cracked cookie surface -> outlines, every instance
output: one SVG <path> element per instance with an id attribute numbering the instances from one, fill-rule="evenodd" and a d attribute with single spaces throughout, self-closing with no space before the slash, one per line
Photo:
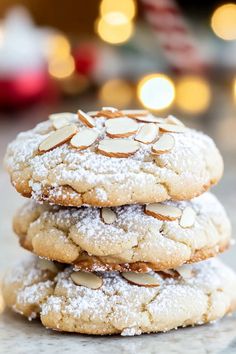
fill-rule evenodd
<path id="1" fill-rule="evenodd" d="M 5 164 L 10 175 L 12 183 L 18 192 L 25 196 L 67 206 L 79 206 L 85 204 L 93 206 L 116 206 L 128 204 L 161 202 L 168 199 L 181 200 L 190 199 L 202 193 L 218 182 L 222 175 L 223 169 L 223 164 L 221 156 L 212 139 L 201 133 L 188 128 L 182 133 L 167 133 L 174 138 L 175 144 L 171 151 L 160 155 L 152 154 L 152 144 L 139 143 L 138 151 L 126 158 L 107 157 L 99 153 L 98 148 L 99 143 L 105 136 L 104 117 L 95 118 L 96 130 L 100 135 L 94 144 L 82 150 L 77 149 L 67 142 L 49 151 L 40 154 L 39 146 L 54 130 L 53 122 L 49 120 L 39 124 L 33 129 L 19 134 L 15 141 L 9 144 L 5 160 Z M 80 130 L 83 126 L 76 116 L 71 120 Z M 125 140 L 133 139 L 132 135 Z"/>
<path id="2" fill-rule="evenodd" d="M 33 257 L 14 268 L 5 277 L 3 285 L 3 293 L 6 304 L 16 312 L 26 316 L 31 319 L 39 316 L 44 326 L 55 330 L 100 335 L 121 333 L 123 335 L 132 335 L 153 332 L 165 331 L 182 326 L 197 325 L 217 320 L 226 314 L 232 312 L 236 306 L 236 276 L 234 272 L 218 260 L 205 261 L 192 265 L 185 265 L 179 269 L 180 275 L 176 277 L 165 277 L 160 273 L 149 273 L 156 278 L 159 285 L 151 288 L 129 284 L 119 273 L 111 272 L 96 273 L 102 278 L 103 284 L 99 289 L 93 290 L 83 286 L 75 285 L 71 278 L 72 267 L 67 267 L 63 270 L 59 271 L 57 275 L 46 269 L 42 270 L 39 266 L 39 259 Z M 185 273 L 180 272 L 185 267 Z"/>
<path id="3" fill-rule="evenodd" d="M 181 211 L 190 206 L 196 213 L 195 222 L 193 226 L 186 228 L 181 227 L 179 220 L 167 221 L 159 220 L 144 213 L 144 207 L 140 205 L 134 205 L 112 208 L 116 219 L 110 224 L 106 224 L 101 217 L 101 209 L 88 207 L 74 208 L 51 206 L 47 204 L 40 204 L 30 200 L 19 210 L 14 219 L 14 229 L 19 237 L 21 245 L 39 256 L 65 263 L 74 263 L 79 269 L 92 270 L 112 270 L 123 271 L 127 270 L 144 271 L 149 269 L 159 270 L 177 267 L 187 262 L 196 262 L 214 256 L 227 248 L 230 242 L 231 230 L 230 223 L 224 209 L 214 195 L 206 193 L 201 196 L 195 198 L 191 201 L 177 202 L 165 202 L 165 204 L 178 206 Z"/>

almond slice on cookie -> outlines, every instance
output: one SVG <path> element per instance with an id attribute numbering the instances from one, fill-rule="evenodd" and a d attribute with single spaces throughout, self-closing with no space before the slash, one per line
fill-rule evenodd
<path id="1" fill-rule="evenodd" d="M 68 119 L 67 119 L 63 117 L 59 117 L 61 118 L 54 119 L 52 122 L 53 127 L 56 129 L 56 130 L 61 128 L 71 123 L 70 122 Z"/>
<path id="2" fill-rule="evenodd" d="M 124 117 L 125 118 L 118 118 L 110 119 L 105 122 L 106 132 L 109 137 L 114 138 L 121 138 L 128 137 L 136 133 L 139 127 L 138 123 L 133 119 Z"/>
<path id="3" fill-rule="evenodd" d="M 193 275 L 193 268 L 191 264 L 183 264 L 182 266 L 175 268 L 175 269 L 183 279 L 190 279 Z"/>
<path id="4" fill-rule="evenodd" d="M 95 122 L 93 118 L 89 115 L 81 110 L 78 110 L 78 117 L 81 122 L 87 126 L 91 128 L 95 127 Z"/>
<path id="5" fill-rule="evenodd" d="M 101 211 L 101 217 L 104 223 L 107 224 L 112 224 L 116 219 L 116 215 L 114 211 L 112 209 L 108 208 L 102 208 Z"/>
<path id="6" fill-rule="evenodd" d="M 159 124 L 159 128 L 161 132 L 168 132 L 179 133 L 183 133 L 187 131 L 187 128 L 184 126 L 172 124 L 168 124 L 164 123 L 163 124 Z"/>
<path id="7" fill-rule="evenodd" d="M 166 204 L 160 203 L 154 203 L 152 204 L 146 205 L 144 210 L 147 215 L 150 215 L 160 220 L 165 221 L 172 221 L 180 218 L 182 214 L 182 211 L 178 208 L 174 206 Z"/>
<path id="8" fill-rule="evenodd" d="M 153 143 L 157 138 L 159 130 L 158 126 L 156 124 L 152 123 L 147 123 L 149 124 L 144 124 L 139 130 L 137 135 L 136 135 L 134 139 L 142 143 L 147 144 Z"/>
<path id="9" fill-rule="evenodd" d="M 75 113 L 67 112 L 62 112 L 60 113 L 54 113 L 49 115 L 49 120 L 54 121 L 58 119 L 64 118 L 65 119 L 66 119 L 71 122 L 75 120 L 76 116 L 76 114 Z"/>
<path id="10" fill-rule="evenodd" d="M 138 142 L 134 141 L 135 140 L 118 138 L 116 139 L 105 139 L 100 141 L 98 147 L 98 152 L 106 156 L 111 157 L 119 158 L 128 157 L 134 154 L 138 150 L 140 146 Z"/>
<path id="11" fill-rule="evenodd" d="M 174 147 L 175 145 L 175 140 L 173 136 L 169 134 L 163 134 L 158 140 L 152 147 L 152 151 L 154 154 L 158 154 L 158 155 L 170 152 Z"/>
<path id="12" fill-rule="evenodd" d="M 184 124 L 178 119 L 174 116 L 173 115 L 169 115 L 165 120 L 165 121 L 167 124 L 171 124 L 180 126 L 184 126 Z"/>
<path id="13" fill-rule="evenodd" d="M 139 286 L 152 287 L 160 286 L 160 284 L 156 278 L 152 275 L 145 273 L 127 272 L 122 272 L 121 274 L 123 278 L 127 280 L 128 282 Z"/>
<path id="14" fill-rule="evenodd" d="M 89 128 L 83 128 L 77 133 L 73 136 L 70 142 L 71 145 L 76 148 L 80 150 L 81 150 L 85 149 L 93 144 L 97 139 L 99 134 L 98 133 L 96 130 Z"/>
<path id="15" fill-rule="evenodd" d="M 71 278 L 73 282 L 77 285 L 84 286 L 88 288 L 93 289 L 95 290 L 100 288 L 102 286 L 103 282 L 102 278 L 93 273 L 81 271 L 76 271 L 71 274 Z"/>
<path id="16" fill-rule="evenodd" d="M 184 228 L 189 228 L 193 226 L 194 226 L 195 221 L 196 217 L 196 213 L 194 209 L 190 207 L 187 207 L 183 210 L 179 225 Z"/>
<path id="17" fill-rule="evenodd" d="M 39 146 L 39 152 L 43 153 L 51 150 L 63 144 L 69 140 L 77 133 L 77 129 L 76 125 L 72 124 L 63 127 L 50 134 L 45 140 L 43 140 Z"/>
<path id="18" fill-rule="evenodd" d="M 59 270 L 53 262 L 49 260 L 41 258 L 39 258 L 37 264 L 38 268 L 42 270 L 47 270 L 53 273 L 57 274 Z"/>

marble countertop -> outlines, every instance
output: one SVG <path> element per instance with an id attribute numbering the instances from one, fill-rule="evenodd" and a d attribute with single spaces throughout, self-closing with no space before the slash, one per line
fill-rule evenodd
<path id="1" fill-rule="evenodd" d="M 236 314 L 226 318 L 214 324 L 190 328 L 181 329 L 167 333 L 155 334 L 132 337 L 122 337 L 118 336 L 106 337 L 100 337 L 59 333 L 43 328 L 38 321 L 29 322 L 19 315 L 14 314 L 7 310 L 3 311 L 1 303 L 1 292 L 0 295 L 0 352 L 5 354 L 10 353 L 18 354 L 35 353 L 69 353 L 73 352 L 87 354 L 95 353 L 106 354 L 112 352 L 112 354 L 126 353 L 130 354 L 157 353 L 179 353 L 183 354 L 220 353 L 230 354 L 236 353 Z M 0 276 L 4 273 L 5 269 L 21 258 L 26 252 L 20 249 L 11 229 L 11 220 L 15 211 L 23 202 L 22 198 L 16 193 L 10 185 L 7 175 L 0 168 L 0 215 L 1 219 L 0 226 Z M 224 204 L 233 224 L 234 230 L 236 226 L 235 205 L 236 197 L 235 178 L 236 174 L 235 167 L 235 156 L 230 156 L 226 153 L 225 158 L 226 163 L 225 170 L 225 175 L 221 183 L 213 190 Z M 227 263 L 236 270 L 236 257 L 234 256 L 235 248 L 233 248 L 222 257 Z M 4 144 L 14 136 L 15 132 L 11 131 L 9 137 L 2 132 L 0 144 L 0 159 L 2 154 L 1 148 L 1 144 Z"/>

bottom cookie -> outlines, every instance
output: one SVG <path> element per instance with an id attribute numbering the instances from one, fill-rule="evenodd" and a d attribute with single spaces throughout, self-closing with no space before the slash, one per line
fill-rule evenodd
<path id="1" fill-rule="evenodd" d="M 39 316 L 44 326 L 55 330 L 100 335 L 121 333 L 123 335 L 130 335 L 171 330 L 181 326 L 198 325 L 216 320 L 236 309 L 236 276 L 234 272 L 218 260 L 210 260 L 191 265 L 185 265 L 173 271 L 163 272 L 151 272 L 146 275 L 131 273 L 120 274 L 115 272 L 92 273 L 74 272 L 72 267 L 66 266 L 63 270 L 60 265 L 33 257 L 15 267 L 6 275 L 3 285 L 3 294 L 6 304 L 15 311 L 31 319 Z"/>

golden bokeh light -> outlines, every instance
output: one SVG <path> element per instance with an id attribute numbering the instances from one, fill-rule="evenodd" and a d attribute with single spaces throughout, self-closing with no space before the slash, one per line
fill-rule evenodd
<path id="1" fill-rule="evenodd" d="M 0 315 L 4 310 L 5 306 L 2 294 L 1 286 L 1 282 L 0 285 Z"/>
<path id="2" fill-rule="evenodd" d="M 234 78 L 233 83 L 233 96 L 235 103 L 236 101 L 236 78 Z"/>
<path id="3" fill-rule="evenodd" d="M 101 87 L 98 94 L 99 100 L 104 104 L 117 107 L 118 108 L 122 108 L 128 106 L 131 101 L 133 97 L 133 89 L 130 84 L 123 80 L 119 79 L 115 79 L 107 81 L 104 85 L 101 86 Z"/>
<path id="4" fill-rule="evenodd" d="M 100 7 L 100 11 L 101 17 L 102 17 L 112 12 L 118 12 L 124 14 L 129 20 L 133 18 L 136 14 L 136 1 L 132 0 L 102 0 Z"/>
<path id="5" fill-rule="evenodd" d="M 56 34 L 49 37 L 47 43 L 47 51 L 49 60 L 52 59 L 62 59 L 67 58 L 70 54 L 71 48 L 69 40 L 64 35 L 60 34 Z"/>
<path id="6" fill-rule="evenodd" d="M 175 88 L 173 83 L 170 78 L 163 74 L 157 73 L 158 74 L 153 74 L 145 76 L 138 84 L 137 94 L 140 101 L 143 105 L 145 107 L 152 110 L 161 110 L 169 107 L 172 103 L 175 97 Z"/>
<path id="7" fill-rule="evenodd" d="M 134 30 L 134 26 L 132 21 L 129 21 L 127 17 L 123 14 L 119 12 L 113 12 L 111 13 L 110 13 L 105 16 L 98 19 L 96 26 L 96 30 L 101 39 L 111 44 L 120 44 L 125 42 L 129 40 L 132 35 Z"/>
<path id="8" fill-rule="evenodd" d="M 197 114 L 205 112 L 209 106 L 211 99 L 211 92 L 209 84 L 203 77 L 193 76 L 185 76 L 180 78 L 176 85 L 176 102 L 179 108 L 185 112 L 191 114 Z"/>
<path id="9" fill-rule="evenodd" d="M 69 56 L 63 59 L 59 58 L 59 59 L 56 58 L 49 61 L 49 74 L 53 77 L 59 79 L 63 79 L 69 77 L 73 73 L 75 69 L 75 65 L 73 57 L 70 54 Z"/>
<path id="10" fill-rule="evenodd" d="M 225 4 L 217 8 L 214 12 L 211 19 L 211 26 L 215 34 L 219 37 L 225 40 L 232 40 L 236 39 L 236 4 L 230 3 L 229 4 Z"/>

